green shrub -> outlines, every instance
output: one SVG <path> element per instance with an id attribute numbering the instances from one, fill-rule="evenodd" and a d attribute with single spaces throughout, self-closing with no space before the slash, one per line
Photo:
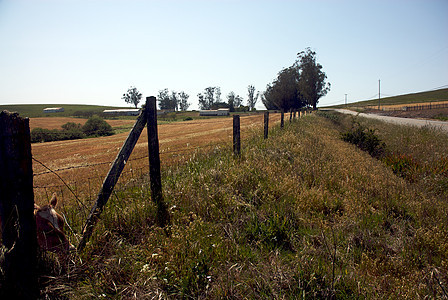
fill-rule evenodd
<path id="1" fill-rule="evenodd" d="M 342 134 L 341 138 L 345 141 L 353 144 L 357 146 L 362 150 L 368 152 L 371 156 L 376 157 L 381 157 L 385 149 L 385 145 L 379 138 L 375 133 L 375 129 L 370 129 L 362 125 L 357 121 L 354 120 L 351 129 L 346 132 Z"/>
<path id="2" fill-rule="evenodd" d="M 82 128 L 82 131 L 88 136 L 108 136 L 113 134 L 114 133 L 112 128 L 104 119 L 97 115 L 93 115 L 93 116 L 89 118 Z"/>
<path id="3" fill-rule="evenodd" d="M 63 130 L 53 129 L 53 130 L 41 128 L 36 128 L 31 131 L 31 143 L 40 142 L 46 142 L 62 140 L 66 140 L 81 139 L 85 137 L 84 133 L 81 129 L 81 124 L 77 124 L 70 122 L 62 125 Z"/>
<path id="4" fill-rule="evenodd" d="M 278 249 L 287 250 L 292 250 L 292 246 L 289 237 L 288 232 L 290 231 L 290 227 L 289 220 L 283 217 L 280 217 L 276 214 L 263 221 L 256 216 L 246 224 L 245 230 L 246 234 L 245 238 L 249 241 L 253 242 L 256 244 L 260 242 L 272 250 Z"/>
<path id="5" fill-rule="evenodd" d="M 112 135 L 114 132 L 111 126 L 105 121 L 100 117 L 95 115 L 88 119 L 88 120 L 84 126 L 78 123 L 69 122 L 63 125 L 62 126 L 62 130 L 54 129 L 53 130 L 41 128 L 36 128 L 31 131 L 31 142 L 46 142 L 62 140 L 66 140 L 81 139 L 87 136 L 105 136 Z"/>

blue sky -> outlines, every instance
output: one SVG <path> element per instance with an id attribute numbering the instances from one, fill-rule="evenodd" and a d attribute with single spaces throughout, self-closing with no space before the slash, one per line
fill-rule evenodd
<path id="1" fill-rule="evenodd" d="M 299 52 L 308 47 L 317 52 L 317 57 L 332 86 L 331 91 L 320 100 L 319 106 L 344 102 L 346 93 L 348 102 L 378 98 L 378 79 L 381 79 L 381 97 L 448 87 L 448 0 L 337 1 L 333 0 L 300 1 L 174 0 L 157 1 L 117 0 L 0 0 L 0 104 L 45 103 L 67 103 L 127 106 L 120 97 L 131 86 L 136 86 L 145 97 L 158 94 L 161 89 L 184 91 L 190 95 L 191 109 L 197 109 L 197 94 L 209 86 L 220 86 L 223 100 L 231 90 L 247 100 L 247 85 L 252 84 L 261 92 L 274 79 L 279 71 L 293 64 Z M 264 108 L 259 100 L 258 108 Z"/>

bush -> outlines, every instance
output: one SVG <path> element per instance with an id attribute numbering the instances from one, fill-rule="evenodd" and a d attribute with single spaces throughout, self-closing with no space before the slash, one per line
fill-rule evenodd
<path id="1" fill-rule="evenodd" d="M 81 139 L 87 136 L 105 136 L 112 135 L 114 132 L 111 126 L 105 121 L 100 117 L 95 115 L 88 119 L 88 120 L 84 126 L 78 123 L 69 122 L 61 126 L 63 130 L 53 129 L 36 128 L 31 131 L 31 143 L 42 142 L 46 142 L 62 140 L 66 140 Z"/>
<path id="2" fill-rule="evenodd" d="M 85 137 L 84 133 L 81 129 L 81 124 L 78 124 L 70 122 L 62 125 L 63 130 L 53 129 L 53 130 L 41 128 L 36 128 L 31 131 L 31 143 L 40 142 L 48 142 L 53 141 L 64 140 L 81 139 Z"/>
<path id="3" fill-rule="evenodd" d="M 342 140 L 349 142 L 357 146 L 362 150 L 368 152 L 372 156 L 378 158 L 384 153 L 385 144 L 375 135 L 375 129 L 370 129 L 362 125 L 357 121 L 353 121 L 352 128 L 348 131 L 342 134 Z"/>
<path id="4" fill-rule="evenodd" d="M 82 131 L 82 125 L 78 123 L 69 122 L 61 126 L 64 130 L 69 131 Z"/>
<path id="5" fill-rule="evenodd" d="M 82 127 L 82 131 L 88 136 L 108 136 L 113 134 L 114 133 L 112 128 L 104 119 L 97 115 L 93 115 L 93 116 L 89 118 L 87 122 Z"/>

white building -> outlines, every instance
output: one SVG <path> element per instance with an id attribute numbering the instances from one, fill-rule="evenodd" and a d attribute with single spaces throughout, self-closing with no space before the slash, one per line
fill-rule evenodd
<path id="1" fill-rule="evenodd" d="M 140 109 L 114 109 L 112 110 L 105 110 L 102 112 L 106 115 L 123 116 L 135 116 L 139 115 L 140 111 Z"/>
<path id="2" fill-rule="evenodd" d="M 64 108 L 62 107 L 56 107 L 54 108 L 47 108 L 43 109 L 43 112 L 46 113 L 51 113 L 64 112 Z"/>
<path id="3" fill-rule="evenodd" d="M 229 114 L 229 109 L 227 108 L 221 108 L 217 110 L 201 110 L 199 115 L 202 116 L 228 116 Z"/>

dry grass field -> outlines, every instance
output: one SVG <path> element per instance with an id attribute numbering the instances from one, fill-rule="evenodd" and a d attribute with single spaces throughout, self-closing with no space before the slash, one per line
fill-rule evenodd
<path id="1" fill-rule="evenodd" d="M 30 129 L 33 130 L 34 128 L 55 129 L 62 129 L 62 125 L 68 123 L 68 122 L 79 123 L 82 125 L 87 121 L 87 119 L 68 117 L 42 117 L 40 118 L 30 118 Z M 106 120 L 112 127 L 116 127 L 121 126 L 128 125 L 132 126 L 135 122 L 134 120 Z"/>
<path id="2" fill-rule="evenodd" d="M 45 203 L 47 199 L 53 192 L 57 192 L 66 204 L 71 205 L 76 198 L 65 184 L 69 186 L 81 201 L 92 201 L 98 192 L 102 182 L 112 162 L 126 139 L 128 132 L 123 132 L 112 136 L 86 139 L 32 144 L 34 178 L 35 194 L 35 200 L 38 204 Z M 231 147 L 232 135 L 232 118 L 217 118 L 212 119 L 176 122 L 159 125 L 158 130 L 162 166 L 185 161 L 201 149 L 224 146 Z M 145 128 L 130 158 L 120 182 L 124 184 L 128 183 L 132 177 L 139 176 L 148 169 L 147 150 L 147 132 Z M 247 137 L 254 130 L 262 130 L 263 124 L 263 114 L 254 115 L 241 117 L 241 130 L 242 138 Z M 68 118 L 33 118 L 30 127 L 59 128 L 63 124 L 70 122 L 82 123 L 87 120 Z M 107 120 L 113 126 L 131 125 L 136 121 L 130 120 Z M 270 127 L 280 120 L 280 114 L 270 114 Z M 46 168 L 42 164 L 54 171 L 62 178 L 64 182 Z M 85 204 L 90 208 L 90 202 Z"/>

